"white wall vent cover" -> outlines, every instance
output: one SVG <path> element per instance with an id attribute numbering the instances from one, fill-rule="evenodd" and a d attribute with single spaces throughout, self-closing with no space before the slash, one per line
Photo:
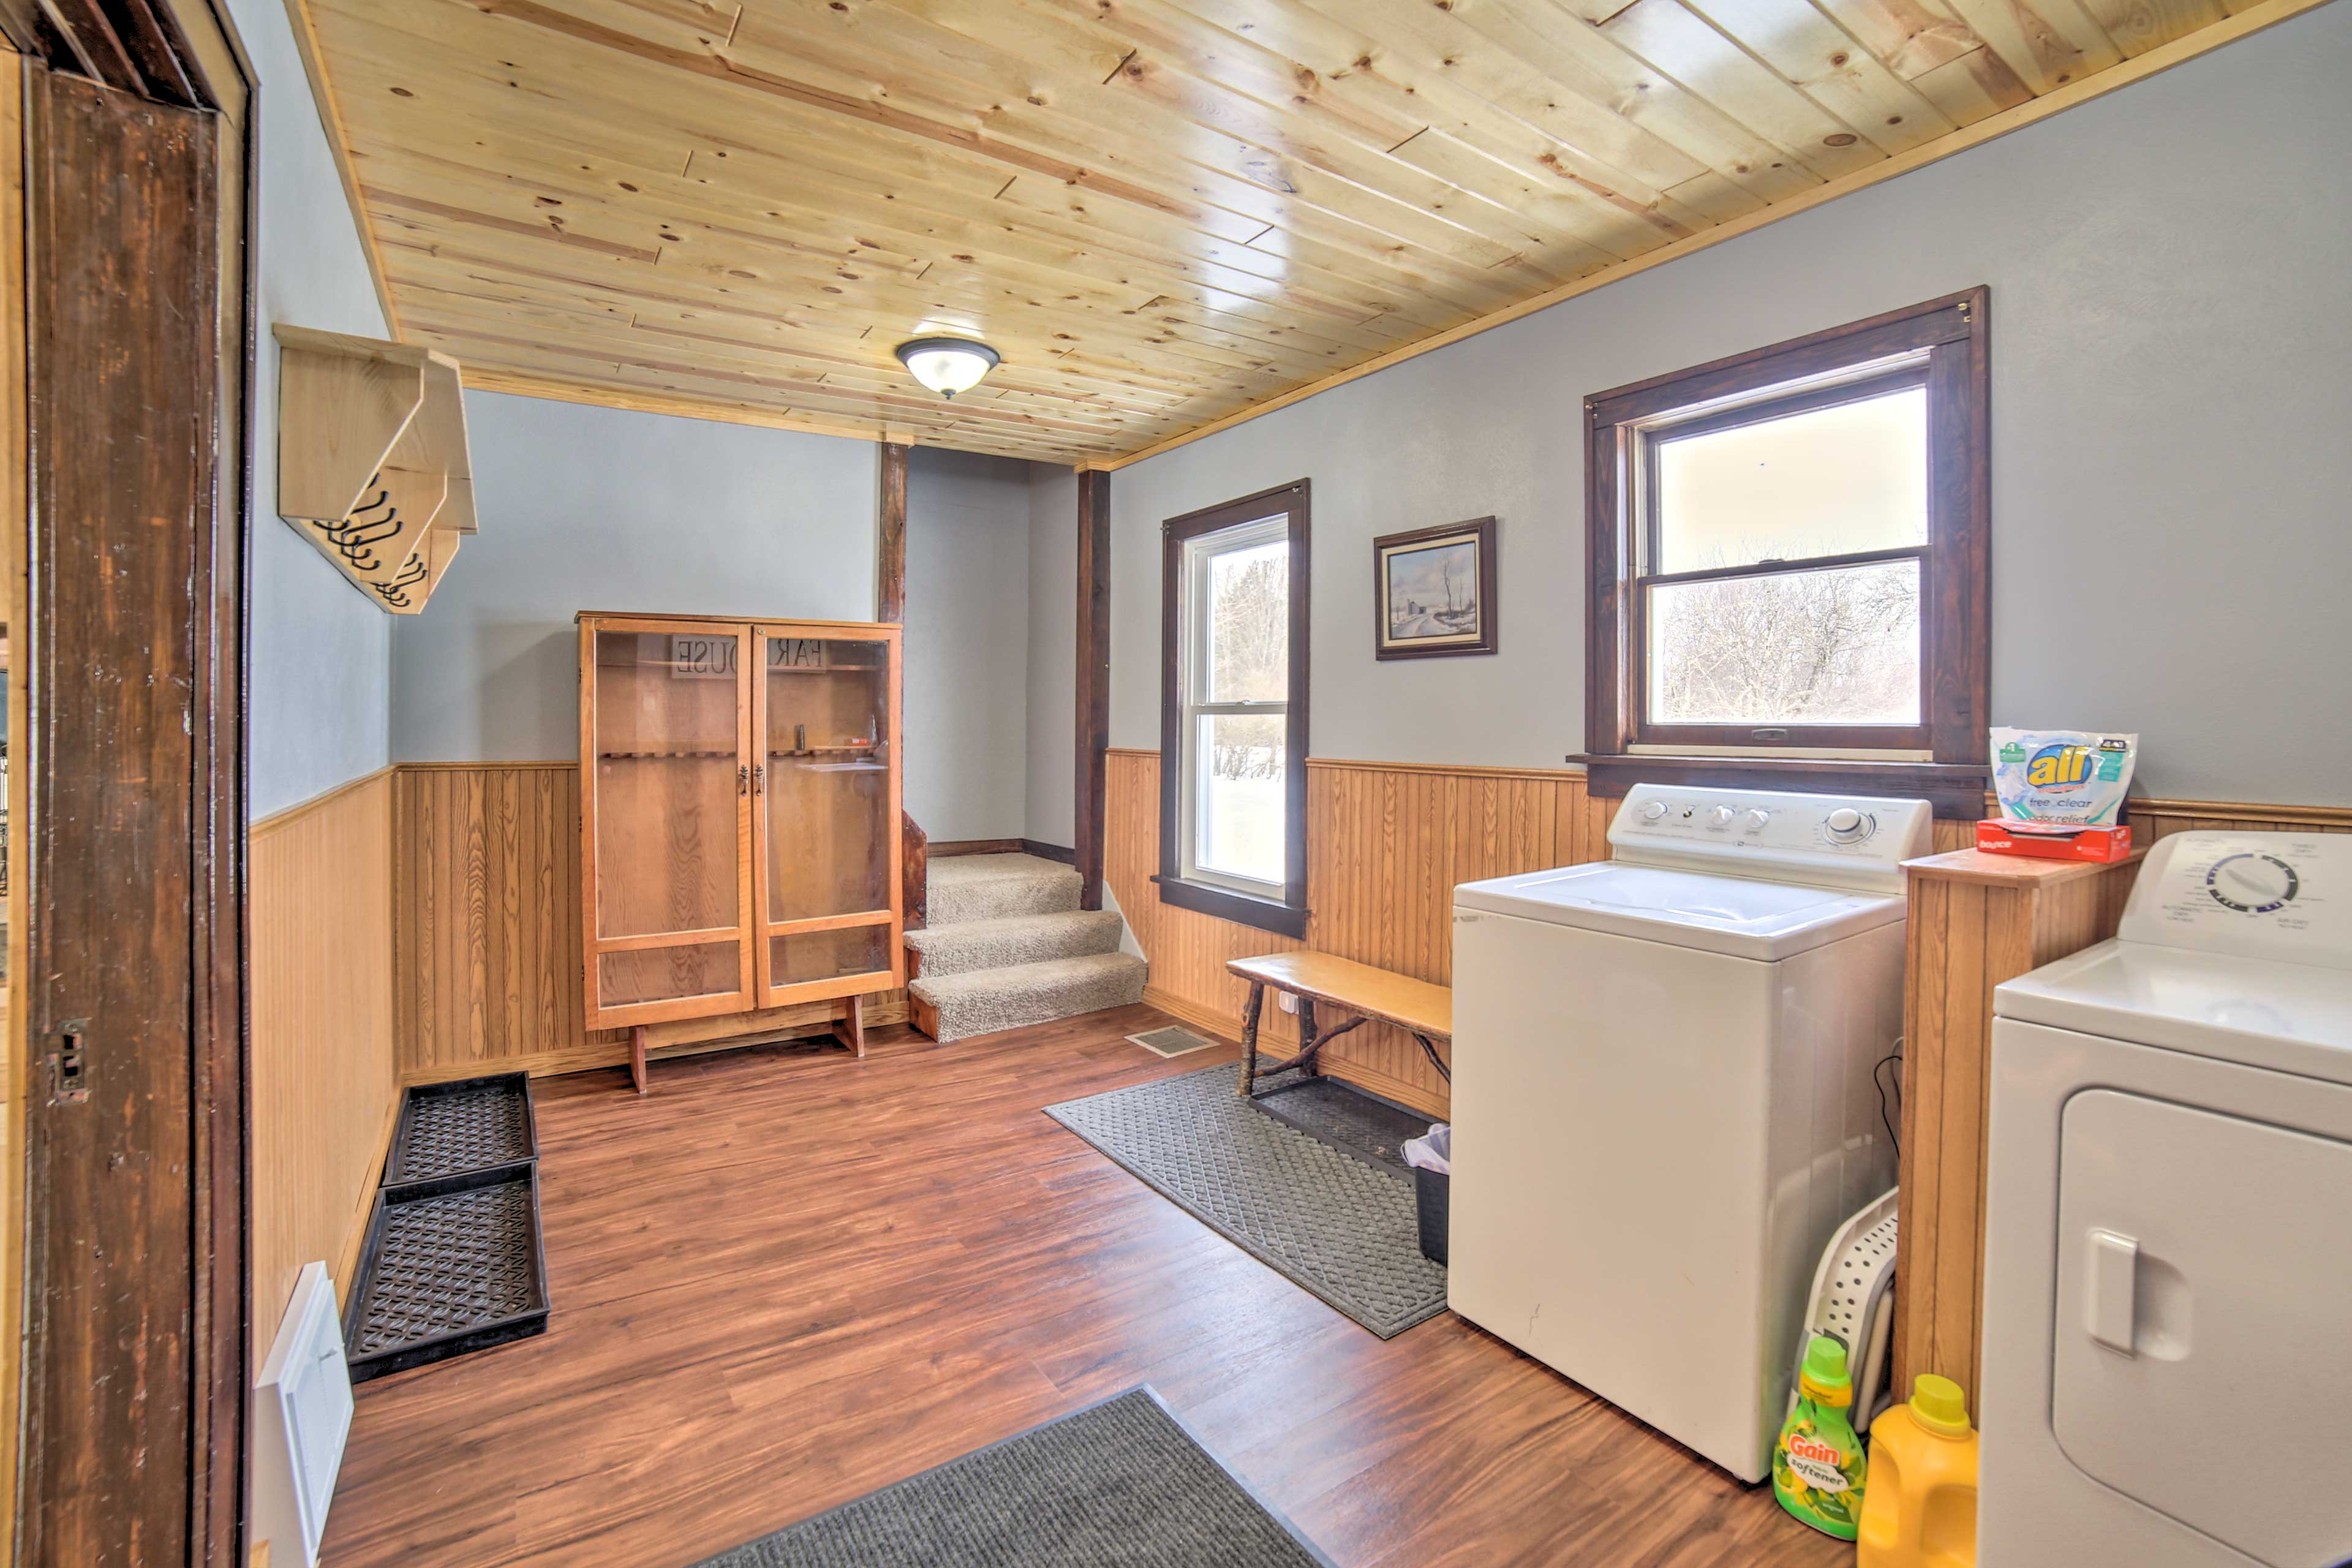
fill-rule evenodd
<path id="1" fill-rule="evenodd" d="M 280 1330 L 257 1382 L 252 1481 L 254 1538 L 268 1541 L 275 1563 L 314 1568 L 353 1411 L 353 1400 L 333 1288 L 323 1263 L 312 1262 L 302 1270 Z"/>

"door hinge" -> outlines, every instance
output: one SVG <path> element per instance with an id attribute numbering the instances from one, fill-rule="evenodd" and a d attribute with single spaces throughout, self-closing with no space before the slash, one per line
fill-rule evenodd
<path id="1" fill-rule="evenodd" d="M 71 1019 L 60 1026 L 58 1047 L 47 1056 L 51 1073 L 51 1102 L 60 1104 L 81 1104 L 89 1100 L 87 1030 L 89 1019 Z"/>

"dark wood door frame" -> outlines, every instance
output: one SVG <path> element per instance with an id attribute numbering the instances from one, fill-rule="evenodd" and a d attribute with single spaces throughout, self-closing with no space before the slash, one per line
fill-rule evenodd
<path id="1" fill-rule="evenodd" d="M 246 645 L 250 322 L 250 72 L 225 24 L 208 9 L 168 0 L 0 0 L 0 29 L 25 55 L 26 473 L 31 571 L 24 612 L 30 747 L 20 765 L 28 962 L 17 984 L 26 1039 L 26 1316 L 16 1544 L 20 1564 L 241 1564 L 247 1331 L 244 935 Z"/>
<path id="2" fill-rule="evenodd" d="M 1074 851 L 1082 883 L 1081 908 L 1101 909 L 1106 830 L 1109 658 L 1110 472 L 1087 469 L 1078 474 L 1077 530 Z"/>

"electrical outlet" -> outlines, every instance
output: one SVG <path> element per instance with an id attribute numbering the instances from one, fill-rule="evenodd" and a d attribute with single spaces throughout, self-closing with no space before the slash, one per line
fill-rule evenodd
<path id="1" fill-rule="evenodd" d="M 1276 996 L 1277 1005 L 1281 1011 L 1296 1015 L 1298 1007 L 1298 999 L 1294 994 L 1286 992 L 1277 992 Z"/>

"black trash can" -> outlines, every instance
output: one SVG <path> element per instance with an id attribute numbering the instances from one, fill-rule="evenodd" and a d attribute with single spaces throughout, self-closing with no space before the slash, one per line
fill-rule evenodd
<path id="1" fill-rule="evenodd" d="M 1424 1258 L 1442 1265 L 1448 1261 L 1450 1175 L 1417 1166 L 1413 1170 L 1417 1212 L 1419 1248 Z"/>

